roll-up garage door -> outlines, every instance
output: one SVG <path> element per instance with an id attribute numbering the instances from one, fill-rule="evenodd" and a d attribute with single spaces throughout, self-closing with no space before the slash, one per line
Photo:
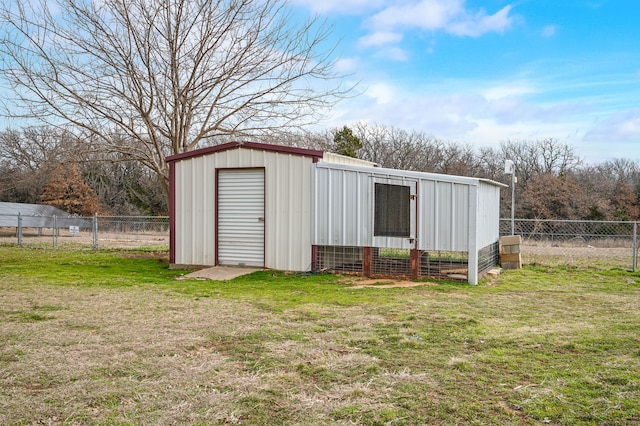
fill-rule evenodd
<path id="1" fill-rule="evenodd" d="M 230 265 L 264 267 L 264 169 L 232 169 L 230 170 L 220 170 L 218 174 L 218 265 Z"/>

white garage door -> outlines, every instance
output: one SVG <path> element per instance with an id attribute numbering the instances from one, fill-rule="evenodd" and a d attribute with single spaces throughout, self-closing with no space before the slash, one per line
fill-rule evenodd
<path id="1" fill-rule="evenodd" d="M 264 267 L 264 169 L 238 169 L 236 170 L 221 170 L 218 174 L 218 264 L 223 265 L 231 265 Z"/>

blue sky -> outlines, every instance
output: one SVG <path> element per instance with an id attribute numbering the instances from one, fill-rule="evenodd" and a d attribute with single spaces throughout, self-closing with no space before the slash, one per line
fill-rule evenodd
<path id="1" fill-rule="evenodd" d="M 340 38 L 338 68 L 360 82 L 361 96 L 340 102 L 324 125 L 339 126 L 360 121 L 425 132 L 442 139 L 479 146 L 495 146 L 505 140 L 534 140 L 553 137 L 574 147 L 577 154 L 589 162 L 595 163 L 618 157 L 640 161 L 640 1 L 634 0 L 365 0 L 292 0 L 302 13 L 315 12 L 333 25 L 335 38 Z"/>

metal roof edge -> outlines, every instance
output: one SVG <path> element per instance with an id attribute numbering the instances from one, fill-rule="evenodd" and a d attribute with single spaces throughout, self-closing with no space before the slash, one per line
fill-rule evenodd
<path id="1" fill-rule="evenodd" d="M 501 187 L 507 187 L 509 186 L 489 179 L 444 174 L 425 172 L 421 172 L 387 168 L 378 167 L 374 168 L 370 167 L 354 165 L 325 162 L 316 163 L 317 167 L 348 170 L 358 171 L 372 174 L 373 175 L 383 175 L 419 178 L 438 181 L 445 181 L 466 184 L 476 186 L 481 182 Z"/>
<path id="2" fill-rule="evenodd" d="M 165 158 L 166 162 L 169 163 L 191 158 L 207 155 L 232 149 L 243 148 L 286 153 L 296 155 L 312 157 L 316 161 L 323 157 L 324 151 L 303 148 L 254 142 L 229 142 L 222 144 L 203 148 L 183 153 L 172 155 Z"/>

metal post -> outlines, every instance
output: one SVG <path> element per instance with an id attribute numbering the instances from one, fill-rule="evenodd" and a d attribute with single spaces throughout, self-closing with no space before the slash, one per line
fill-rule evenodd
<path id="1" fill-rule="evenodd" d="M 506 159 L 505 162 L 505 168 L 504 170 L 505 174 L 511 174 L 511 235 L 515 235 L 515 222 L 514 218 L 515 204 L 515 184 L 517 180 L 515 176 L 515 165 L 513 161 Z"/>
<path id="2" fill-rule="evenodd" d="M 93 241 L 92 248 L 95 250 L 99 249 L 98 248 L 98 215 L 99 214 L 95 213 L 93 219 L 92 227 Z"/>
<path id="3" fill-rule="evenodd" d="M 514 217 L 515 205 L 515 185 L 516 181 L 515 172 L 515 166 L 512 170 L 511 187 L 512 187 L 511 202 L 511 235 L 513 236 L 515 233 L 515 221 Z"/>
<path id="4" fill-rule="evenodd" d="M 18 242 L 18 246 L 22 247 L 22 217 L 20 212 L 18 212 L 18 225 L 17 232 Z"/>
<path id="5" fill-rule="evenodd" d="M 633 235 L 633 255 L 632 268 L 633 272 L 636 272 L 637 268 L 637 226 L 638 222 L 634 222 Z"/>
<path id="6" fill-rule="evenodd" d="M 53 238 L 52 242 L 52 246 L 55 250 L 57 247 L 57 215 L 54 215 L 53 218 L 53 234 L 52 238 Z"/>

